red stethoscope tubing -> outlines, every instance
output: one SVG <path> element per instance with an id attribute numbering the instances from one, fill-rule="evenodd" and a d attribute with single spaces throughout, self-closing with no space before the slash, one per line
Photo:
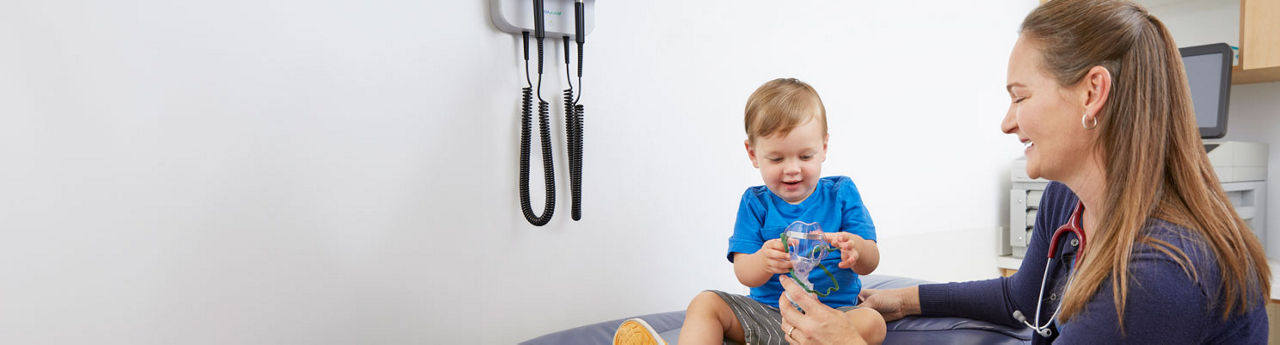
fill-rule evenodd
<path id="1" fill-rule="evenodd" d="M 1059 240 L 1062 236 L 1068 233 L 1074 234 L 1078 240 L 1078 249 L 1071 266 L 1067 285 L 1068 287 L 1073 279 L 1074 269 L 1082 255 L 1086 242 L 1086 237 L 1081 225 L 1084 208 L 1082 202 L 1078 202 L 1068 221 L 1057 229 L 1051 238 L 1050 245 L 1047 256 L 1046 264 L 1036 305 L 1035 321 L 1039 323 L 1043 301 L 1043 293 L 1046 287 L 1048 270 L 1058 248 Z M 1061 310 L 1061 303 L 1060 301 L 1051 318 L 1042 325 L 1034 324 L 1026 321 L 1020 311 L 1015 311 L 1014 317 L 1046 338 L 1051 335 L 1050 326 Z"/>
<path id="2" fill-rule="evenodd" d="M 1086 238 L 1081 226 L 1082 220 L 1083 206 L 1082 202 L 1078 202 L 1067 224 L 1065 224 L 1057 229 L 1051 239 L 1050 245 L 1047 257 L 1051 260 L 1056 252 L 1060 237 L 1067 233 L 1071 233 L 1075 234 L 1079 241 L 1079 248 L 1078 252 L 1084 249 Z M 1078 261 L 1081 255 L 1077 255 L 1073 261 L 1073 267 Z"/>

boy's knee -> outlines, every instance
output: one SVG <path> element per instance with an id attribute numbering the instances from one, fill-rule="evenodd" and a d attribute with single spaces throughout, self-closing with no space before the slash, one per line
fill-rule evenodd
<path id="1" fill-rule="evenodd" d="M 709 290 L 701 292 L 694 297 L 686 311 L 686 325 L 692 320 L 699 320 L 712 321 L 718 323 L 725 336 L 731 339 L 740 339 L 742 331 L 737 319 L 728 302 L 717 293 Z"/>
<path id="2" fill-rule="evenodd" d="M 727 305 L 719 295 L 711 291 L 702 291 L 693 298 L 688 308 L 690 311 L 697 309 L 699 310 L 718 309 L 722 307 L 727 307 Z"/>
<path id="3" fill-rule="evenodd" d="M 887 330 L 886 322 L 880 313 L 870 308 L 858 308 L 847 314 L 860 334 L 869 344 L 880 344 L 884 340 Z"/>

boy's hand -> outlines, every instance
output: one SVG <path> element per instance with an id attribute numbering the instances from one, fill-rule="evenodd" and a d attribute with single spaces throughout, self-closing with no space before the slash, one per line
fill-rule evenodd
<path id="1" fill-rule="evenodd" d="M 840 249 L 841 253 L 841 260 L 837 267 L 848 269 L 852 269 L 858 260 L 859 253 L 855 245 L 863 240 L 862 236 L 846 232 L 836 232 L 834 233 L 825 233 L 826 240 L 834 246 Z"/>
<path id="2" fill-rule="evenodd" d="M 780 274 L 787 273 L 792 269 L 793 265 L 790 260 L 790 256 L 786 251 L 786 245 L 779 239 L 771 239 L 763 244 L 761 248 L 756 254 L 760 257 L 764 270 L 771 274 Z"/>

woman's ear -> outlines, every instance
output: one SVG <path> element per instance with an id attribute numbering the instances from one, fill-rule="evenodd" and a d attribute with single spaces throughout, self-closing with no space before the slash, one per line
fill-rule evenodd
<path id="1" fill-rule="evenodd" d="M 1087 73 L 1081 82 L 1083 103 L 1087 117 L 1095 119 L 1102 114 L 1099 113 L 1108 99 L 1109 92 L 1112 85 L 1112 80 L 1109 72 L 1104 66 L 1093 66 Z"/>

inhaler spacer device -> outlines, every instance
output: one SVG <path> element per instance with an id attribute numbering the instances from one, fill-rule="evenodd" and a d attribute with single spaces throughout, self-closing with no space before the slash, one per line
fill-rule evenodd
<path id="1" fill-rule="evenodd" d="M 840 288 L 830 271 L 821 263 L 831 251 L 839 251 L 827 241 L 821 228 L 817 223 L 807 223 L 800 221 L 795 221 L 788 226 L 781 236 L 786 245 L 793 267 L 789 274 L 791 278 L 808 292 L 817 296 L 825 297 Z M 834 286 L 823 292 L 815 291 L 815 286 L 809 281 L 810 273 L 816 268 L 820 268 L 830 279 Z"/>

